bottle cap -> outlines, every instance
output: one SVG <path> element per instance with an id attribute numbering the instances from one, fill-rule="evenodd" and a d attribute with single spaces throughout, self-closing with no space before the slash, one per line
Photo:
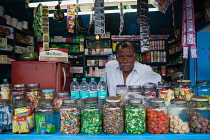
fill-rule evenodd
<path id="1" fill-rule="evenodd" d="M 86 80 L 86 78 L 82 78 L 82 80 Z"/>
<path id="2" fill-rule="evenodd" d="M 77 78 L 73 78 L 73 80 L 77 80 Z"/>
<path id="3" fill-rule="evenodd" d="M 102 80 L 104 80 L 104 77 L 99 78 Z"/>
<path id="4" fill-rule="evenodd" d="M 91 78 L 91 80 L 95 80 L 95 78 Z"/>
<path id="5" fill-rule="evenodd" d="M 43 89 L 42 92 L 55 92 L 55 89 Z"/>
<path id="6" fill-rule="evenodd" d="M 7 82 L 7 79 L 3 79 L 4 82 Z"/>

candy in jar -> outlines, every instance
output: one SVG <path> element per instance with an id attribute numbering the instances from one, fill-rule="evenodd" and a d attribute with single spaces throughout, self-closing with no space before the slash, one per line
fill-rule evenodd
<path id="1" fill-rule="evenodd" d="M 144 106 L 143 107 L 141 99 L 133 98 L 135 99 L 129 99 L 129 104 L 130 105 L 126 106 L 125 111 L 125 129 L 127 133 L 132 134 L 141 134 L 146 131 L 146 124 L 145 120 L 146 114 L 146 110 Z"/>
<path id="2" fill-rule="evenodd" d="M 40 90 L 40 84 L 28 84 L 27 87 L 28 85 L 28 89 L 27 96 L 29 100 L 30 98 L 30 100 L 35 108 L 38 106 L 38 102 L 41 91 Z"/>
<path id="3" fill-rule="evenodd" d="M 97 97 L 93 97 L 91 98 L 87 98 L 84 100 L 85 104 L 86 105 L 82 108 L 81 115 L 81 132 L 85 134 L 100 134 L 102 131 L 102 114 L 100 108 L 99 110 L 98 99 Z"/>
<path id="4" fill-rule="evenodd" d="M 164 103 L 164 99 L 160 98 L 150 99 L 150 108 L 147 108 L 146 111 L 147 120 L 146 121 L 147 127 L 147 131 L 151 133 L 152 134 L 164 134 L 168 133 L 169 129 L 169 124 L 167 112 L 167 108 Z"/>
<path id="5" fill-rule="evenodd" d="M 121 134 L 124 129 L 124 114 L 123 109 L 120 104 L 120 97 L 114 96 L 109 96 L 111 97 L 107 97 L 106 100 L 107 103 L 104 105 L 103 110 L 103 128 L 105 133 L 110 134 Z"/>
<path id="6" fill-rule="evenodd" d="M 186 100 L 184 99 L 171 99 L 171 103 L 168 108 L 168 112 L 170 127 L 169 125 L 170 132 L 183 134 L 185 133 L 189 133 L 190 130 L 188 122 L 189 122 L 188 116 L 189 116 L 188 112 L 188 108 L 186 104 Z"/>
<path id="7" fill-rule="evenodd" d="M 55 111 L 58 111 L 60 108 L 64 99 L 70 98 L 70 96 L 68 92 L 62 91 L 64 92 L 59 92 L 57 95 L 57 96 L 54 101 L 54 105 Z"/>
<path id="8" fill-rule="evenodd" d="M 64 98 L 63 103 L 60 109 L 60 132 L 63 134 L 75 134 L 79 133 L 80 129 L 80 111 L 75 99 L 65 99 Z"/>

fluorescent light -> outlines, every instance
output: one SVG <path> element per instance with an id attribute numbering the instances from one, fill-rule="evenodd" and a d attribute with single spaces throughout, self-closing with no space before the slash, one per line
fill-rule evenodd
<path id="1" fill-rule="evenodd" d="M 94 14 L 94 11 L 89 11 L 85 12 L 78 12 L 78 15 L 87 15 Z M 120 10 L 105 10 L 105 14 L 112 13 L 120 13 Z M 124 9 L 123 11 L 124 13 L 129 12 L 137 12 L 137 9 Z M 149 11 L 158 11 L 158 9 L 156 8 L 149 8 Z M 49 14 L 49 17 L 53 17 L 55 15 L 53 14 Z M 67 13 L 64 13 L 65 16 L 67 16 Z"/>
<path id="2" fill-rule="evenodd" d="M 40 3 L 45 6 L 54 6 L 58 5 L 58 1 L 49 1 L 47 2 L 33 2 L 29 3 L 29 7 L 37 7 L 39 4 Z M 104 0 L 104 3 L 121 2 L 137 2 L 137 0 Z M 94 4 L 94 1 L 96 0 L 79 0 L 78 4 Z M 63 1 L 62 0 L 61 5 L 65 5 L 76 4 L 76 0 L 69 0 L 67 1 Z"/>

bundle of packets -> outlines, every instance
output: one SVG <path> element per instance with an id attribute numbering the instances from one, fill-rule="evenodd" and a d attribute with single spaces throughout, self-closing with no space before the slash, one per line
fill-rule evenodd
<path id="1" fill-rule="evenodd" d="M 52 124 L 47 123 L 46 120 L 46 115 L 44 114 L 37 114 L 35 115 L 36 125 L 36 130 L 38 134 L 41 134 L 52 133 L 56 131 L 56 126 Z"/>
<path id="2" fill-rule="evenodd" d="M 14 114 L 12 118 L 12 132 L 15 133 L 19 133 L 19 134 L 23 133 L 27 133 L 32 129 L 34 128 L 34 113 L 31 112 L 33 112 L 33 108 L 29 107 L 20 107 L 22 108 L 17 108 L 14 110 Z"/>

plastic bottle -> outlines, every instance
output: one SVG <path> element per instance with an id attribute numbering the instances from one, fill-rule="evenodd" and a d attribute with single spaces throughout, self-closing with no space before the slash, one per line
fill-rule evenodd
<path id="1" fill-rule="evenodd" d="M 89 86 L 87 82 L 86 83 L 86 78 L 82 78 L 82 82 L 80 84 L 80 99 L 81 97 L 80 101 L 81 100 L 79 105 L 82 106 L 84 105 L 84 99 L 87 98 L 88 98 L 88 94 L 89 90 L 88 92 L 88 86 Z"/>
<path id="2" fill-rule="evenodd" d="M 106 84 L 104 80 L 104 77 L 101 77 L 97 87 L 98 91 L 98 92 L 99 103 L 100 107 L 104 107 L 103 106 L 106 100 L 107 94 L 107 88 Z"/>
<path id="3" fill-rule="evenodd" d="M 89 97 L 88 95 L 89 98 L 93 97 L 97 97 L 97 83 L 95 82 L 95 78 L 91 78 L 91 80 L 88 87 L 89 87 Z"/>
<path id="4" fill-rule="evenodd" d="M 0 86 L 0 99 L 9 99 L 10 95 L 10 83 L 6 80 L 8 79 L 3 79 L 3 82 Z"/>
<path id="5" fill-rule="evenodd" d="M 76 99 L 80 98 L 79 92 L 80 90 L 79 86 L 80 86 L 78 82 L 77 83 L 77 78 L 73 78 L 73 81 L 70 86 L 71 96 L 71 98 L 76 98 Z"/>

